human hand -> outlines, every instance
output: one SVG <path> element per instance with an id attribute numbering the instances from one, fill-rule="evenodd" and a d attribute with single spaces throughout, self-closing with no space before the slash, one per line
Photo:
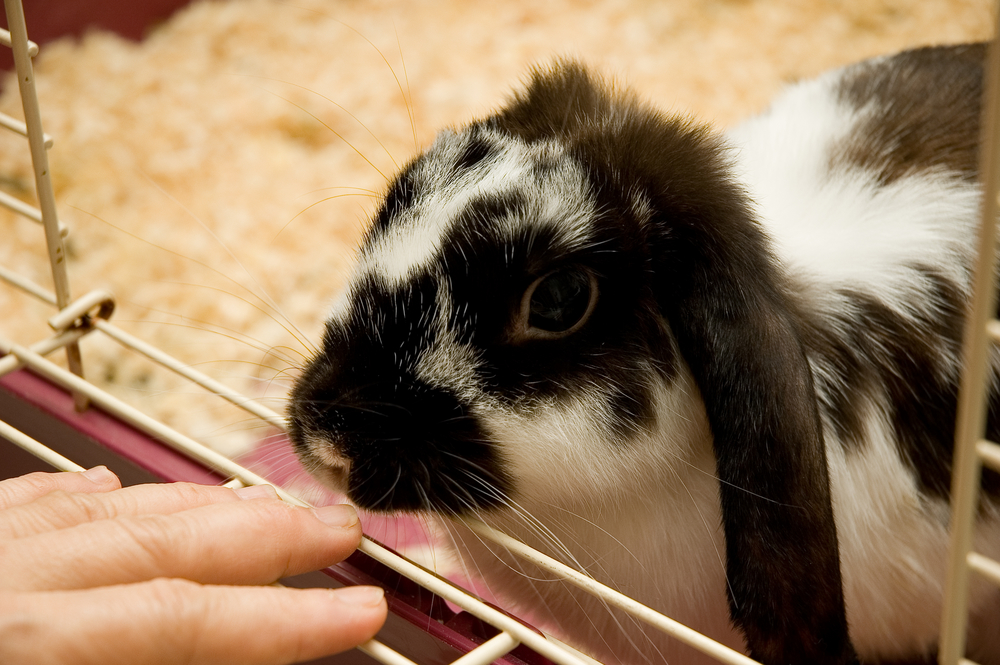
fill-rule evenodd
<path id="1" fill-rule="evenodd" d="M 33 664 L 202 663 L 278 664 L 310 659 L 348 649 L 370 639 L 384 623 L 387 609 L 381 588 L 355 587 L 338 590 L 243 586 L 268 584 L 280 578 L 329 566 L 348 556 L 360 543 L 361 529 L 356 513 L 348 506 L 330 506 L 313 510 L 293 506 L 279 500 L 271 487 L 261 486 L 239 490 L 182 483 L 142 485 L 122 489 L 116 476 L 102 466 L 83 473 L 30 474 L 0 482 L 0 662 Z"/>

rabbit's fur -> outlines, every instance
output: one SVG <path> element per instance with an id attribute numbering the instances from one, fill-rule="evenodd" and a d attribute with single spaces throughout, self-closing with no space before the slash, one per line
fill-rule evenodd
<path id="1" fill-rule="evenodd" d="M 527 87 L 496 114 L 441 136 L 396 177 L 362 245 L 355 275 L 330 315 L 321 350 L 296 384 L 289 414 L 293 442 L 308 468 L 367 509 L 479 517 L 647 604 L 767 663 L 829 663 L 864 662 L 931 662 L 937 645 L 948 534 L 951 455 L 963 320 L 968 303 L 978 205 L 977 148 L 984 45 L 920 49 L 862 63 L 789 88 L 768 111 L 723 137 L 685 119 L 662 114 L 568 61 L 535 72 Z M 441 518 L 443 544 L 455 550 L 466 567 L 535 621 L 604 661 L 694 663 L 702 657 L 479 540 L 460 525 Z M 970 653 L 985 664 L 1000 663 L 1000 591 L 972 577 Z M 1000 556 L 999 477 L 986 471 L 976 542 L 978 551 Z M 988 434 L 1000 435 L 996 392 L 992 394 Z"/>

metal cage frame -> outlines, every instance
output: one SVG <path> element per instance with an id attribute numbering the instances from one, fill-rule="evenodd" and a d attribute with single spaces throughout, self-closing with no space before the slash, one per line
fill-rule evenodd
<path id="1" fill-rule="evenodd" d="M 0 337 L 0 417 L 0 437 L 49 466 L 66 471 L 84 470 L 76 461 L 109 461 L 126 483 L 154 480 L 184 480 L 238 487 L 270 481 L 85 381 L 78 340 L 91 333 L 105 336 L 280 430 L 285 429 L 284 417 L 110 323 L 115 301 L 109 292 L 94 291 L 72 300 L 63 239 L 68 231 L 57 217 L 47 158 L 53 139 L 43 132 L 31 63 L 39 48 L 28 40 L 21 0 L 4 0 L 10 31 L 0 31 L 0 43 L 13 50 L 25 122 L 0 114 L 0 127 L 26 137 L 32 159 L 38 203 L 35 207 L 0 191 L 0 204 L 43 226 L 54 292 L 0 265 L 0 280 L 56 308 L 48 322 L 54 334 L 27 347 Z M 384 665 L 442 664 L 483 665 L 497 661 L 512 665 L 593 665 L 594 661 L 365 536 L 357 553 L 340 565 L 289 583 L 317 585 L 378 584 L 386 588 L 391 614 L 387 627 L 359 650 Z M 1000 472 L 1000 445 L 983 440 L 989 345 L 1000 344 L 1000 323 L 990 315 L 995 309 L 996 224 L 1000 186 L 1000 50 L 991 47 L 980 171 L 984 188 L 979 261 L 975 276 L 974 306 L 965 337 L 965 371 L 962 378 L 952 493 L 952 537 L 939 656 L 940 665 L 973 664 L 964 658 L 969 572 L 983 575 L 1000 585 L 1000 564 L 970 550 L 982 463 Z M 753 665 L 754 661 L 477 521 L 466 522 L 474 532 L 685 643 L 729 665 Z M 66 352 L 68 370 L 46 358 L 57 352 Z M 302 506 L 306 503 L 277 486 L 280 498 Z M 462 609 L 457 613 L 447 608 L 445 600 Z"/>

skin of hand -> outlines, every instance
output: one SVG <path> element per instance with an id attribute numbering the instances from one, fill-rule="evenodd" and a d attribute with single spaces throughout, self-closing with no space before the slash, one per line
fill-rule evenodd
<path id="1" fill-rule="evenodd" d="M 383 624 L 388 609 L 381 588 L 297 589 L 263 586 L 281 578 L 329 566 L 348 556 L 360 544 L 361 528 L 356 512 L 350 505 L 305 509 L 282 502 L 269 486 L 256 486 L 239 490 L 183 483 L 140 485 L 122 489 L 118 478 L 103 466 L 80 473 L 34 473 L 0 482 L 0 662 L 7 664 L 229 663 L 262 664 L 292 663 L 342 651 L 369 640 Z"/>

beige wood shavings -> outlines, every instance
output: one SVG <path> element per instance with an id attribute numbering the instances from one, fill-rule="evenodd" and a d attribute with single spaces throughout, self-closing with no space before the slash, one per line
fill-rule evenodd
<path id="1" fill-rule="evenodd" d="M 763 108 L 783 83 L 869 56 L 915 45 L 984 39 L 991 26 L 989 1 L 851 0 L 845 2 L 653 1 L 479 3 L 427 1 L 245 0 L 195 3 L 158 28 L 141 45 L 99 32 L 46 46 L 37 61 L 37 78 L 46 129 L 57 140 L 50 156 L 60 212 L 70 226 L 71 277 L 76 295 L 107 285 L 121 301 L 116 322 L 244 391 L 281 395 L 268 380 L 306 351 L 292 325 L 306 338 L 317 339 L 325 313 L 345 275 L 359 233 L 388 177 L 442 127 L 460 123 L 499 105 L 529 66 L 563 54 L 580 57 L 661 105 L 724 126 Z M 85 361 L 91 378 L 172 424 L 181 426 L 226 451 L 238 450 L 260 435 L 241 415 L 212 407 L 198 390 L 162 376 L 108 343 L 87 340 Z M 0 216 L 0 262 L 49 284 L 38 226 Z M 1 333 L 26 344 L 47 334 L 41 318 L 49 313 L 0 287 Z M 0 138 L 0 170 L 6 190 L 30 197 L 31 185 L 24 142 L 6 135 Z M 16 86 L 7 84 L 1 110 L 19 116 Z"/>

